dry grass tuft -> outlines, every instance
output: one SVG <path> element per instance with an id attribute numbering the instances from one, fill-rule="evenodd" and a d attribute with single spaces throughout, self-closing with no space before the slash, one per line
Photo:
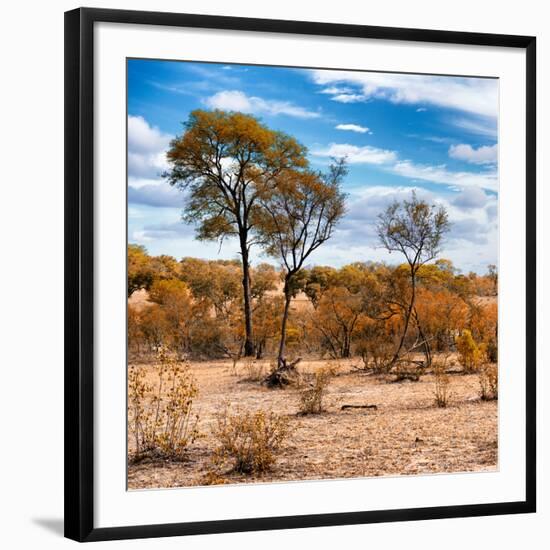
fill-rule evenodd
<path id="1" fill-rule="evenodd" d="M 222 485 L 230 483 L 225 477 L 221 475 L 217 472 L 210 470 L 209 469 L 204 476 L 201 481 L 201 485 L 207 486 L 214 485 Z"/>
<path id="2" fill-rule="evenodd" d="M 446 361 L 434 363 L 433 369 L 434 377 L 434 398 L 436 406 L 440 408 L 446 408 L 449 402 L 451 396 L 450 387 L 450 377 L 446 370 Z"/>
<path id="3" fill-rule="evenodd" d="M 288 421 L 285 417 L 272 413 L 267 413 L 262 410 L 251 412 L 238 408 L 233 414 L 227 405 L 218 415 L 216 424 L 213 430 L 213 434 L 218 444 L 214 454 L 214 465 L 218 467 L 224 467 L 229 461 L 232 471 L 244 474 L 261 473 L 269 470 L 275 462 L 277 452 L 290 431 Z"/>
<path id="4" fill-rule="evenodd" d="M 313 380 L 313 386 L 302 390 L 299 395 L 300 400 L 299 407 L 299 411 L 301 415 L 314 414 L 318 414 L 324 411 L 324 397 L 325 399 L 327 389 L 335 373 L 334 369 L 331 367 L 326 367 L 315 372 Z"/>
<path id="5" fill-rule="evenodd" d="M 129 433 L 134 440 L 134 454 L 130 457 L 133 462 L 148 458 L 159 458 L 177 460 L 183 459 L 186 449 L 198 436 L 197 426 L 198 415 L 192 416 L 193 401 L 198 393 L 197 387 L 188 364 L 180 361 L 173 355 L 161 348 L 157 354 L 156 372 L 157 376 L 157 383 L 148 383 L 146 379 L 146 371 L 144 367 L 130 366 L 128 377 L 129 381 L 128 412 Z"/>
<path id="6" fill-rule="evenodd" d="M 265 365 L 254 359 L 250 358 L 246 358 L 243 365 L 244 367 L 244 375 L 242 380 L 248 382 L 261 382 L 265 377 Z"/>
<path id="7" fill-rule="evenodd" d="M 498 399 L 498 366 L 495 364 L 485 364 L 480 369 L 479 375 L 480 393 L 480 398 L 487 401 Z"/>

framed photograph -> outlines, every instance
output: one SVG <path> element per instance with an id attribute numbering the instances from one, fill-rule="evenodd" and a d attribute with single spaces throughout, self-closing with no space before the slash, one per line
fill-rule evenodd
<path id="1" fill-rule="evenodd" d="M 65 13 L 65 154 L 66 238 L 65 411 L 65 536 L 89 541 L 535 512 L 535 37 L 84 8 Z"/>

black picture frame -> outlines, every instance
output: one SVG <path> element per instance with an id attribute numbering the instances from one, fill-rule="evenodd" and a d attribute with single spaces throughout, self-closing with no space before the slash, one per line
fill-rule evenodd
<path id="1" fill-rule="evenodd" d="M 325 526 L 525 513 L 536 512 L 536 203 L 536 37 L 322 23 L 136 11 L 81 8 L 65 13 L 65 536 L 76 541 L 94 541 Z M 101 528 L 94 528 L 93 416 L 94 294 L 93 122 L 94 118 L 93 99 L 94 26 L 96 22 L 302 34 L 307 35 L 363 38 L 449 44 L 492 46 L 524 49 L 526 53 L 526 238 L 526 476 L 525 481 L 526 497 L 524 501 L 406 509 L 193 522 Z"/>

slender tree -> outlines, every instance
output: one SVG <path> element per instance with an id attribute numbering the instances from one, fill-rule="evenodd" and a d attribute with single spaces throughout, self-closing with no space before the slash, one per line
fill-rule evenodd
<path id="1" fill-rule="evenodd" d="M 378 218 L 377 230 L 380 241 L 390 253 L 395 251 L 403 254 L 408 264 L 410 284 L 410 297 L 404 309 L 404 325 L 398 345 L 389 365 L 394 366 L 399 359 L 412 319 L 416 326 L 420 342 L 424 349 L 426 357 L 426 367 L 431 361 L 430 345 L 423 332 L 415 306 L 417 289 L 417 278 L 419 269 L 428 262 L 436 258 L 439 253 L 443 236 L 449 229 L 448 215 L 444 207 L 437 207 L 417 198 L 416 194 L 413 190 L 411 199 L 400 202 L 395 201 Z"/>
<path id="2" fill-rule="evenodd" d="M 310 171 L 286 171 L 278 177 L 276 192 L 268 191 L 262 194 L 260 199 L 264 212 L 264 218 L 259 226 L 269 254 L 281 261 L 284 271 L 284 306 L 281 324 L 281 330 L 277 361 L 279 369 L 288 367 L 285 357 L 285 346 L 287 325 L 291 300 L 299 290 L 298 275 L 308 257 L 332 236 L 335 226 L 345 212 L 345 197 L 339 187 L 347 171 L 345 161 L 341 160 L 331 166 L 329 174 L 325 175 Z"/>
<path id="3" fill-rule="evenodd" d="M 306 150 L 295 139 L 281 132 L 270 130 L 253 117 L 235 112 L 197 110 L 192 112 L 186 124 L 184 133 L 172 141 L 167 156 L 170 169 L 165 175 L 170 183 L 186 192 L 186 201 L 183 217 L 184 222 L 196 224 L 198 239 L 223 241 L 226 237 L 238 237 L 242 262 L 243 305 L 245 328 L 244 355 L 249 356 L 254 354 L 251 296 L 250 259 L 251 247 L 258 243 L 257 234 L 255 230 L 258 206 L 258 181 L 264 191 L 273 187 L 277 178 L 286 170 L 307 167 Z"/>

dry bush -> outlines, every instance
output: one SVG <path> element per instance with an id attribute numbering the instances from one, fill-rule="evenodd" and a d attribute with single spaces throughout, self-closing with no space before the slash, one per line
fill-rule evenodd
<path id="1" fill-rule="evenodd" d="M 204 475 L 201 480 L 201 484 L 206 486 L 217 485 L 223 485 L 231 482 L 217 472 L 216 471 L 208 470 Z"/>
<path id="2" fill-rule="evenodd" d="M 486 364 L 481 367 L 479 374 L 480 396 L 482 400 L 494 400 L 498 399 L 498 366 L 495 364 Z"/>
<path id="3" fill-rule="evenodd" d="M 243 366 L 244 366 L 244 375 L 243 380 L 249 382 L 258 382 L 263 381 L 265 376 L 265 372 L 264 365 L 256 360 L 251 358 L 245 358 Z"/>
<path id="4" fill-rule="evenodd" d="M 388 374 L 391 368 L 391 361 L 393 354 L 393 350 L 388 346 L 382 346 L 384 347 L 377 348 L 371 351 L 370 354 L 365 350 L 361 348 L 359 350 L 360 355 L 363 362 L 363 370 L 367 371 L 371 370 L 373 374 Z"/>
<path id="5" fill-rule="evenodd" d="M 388 381 L 393 382 L 399 382 L 403 381 L 418 382 L 423 372 L 422 368 L 415 363 L 411 360 L 405 360 L 397 364 L 397 365 L 391 372 L 396 375 L 394 380 L 388 379 Z"/>
<path id="6" fill-rule="evenodd" d="M 232 471 L 245 474 L 260 473 L 269 470 L 276 460 L 276 454 L 290 431 L 287 419 L 272 412 L 268 413 L 262 410 L 254 412 L 238 409 L 233 413 L 226 406 L 218 415 L 213 430 L 213 434 L 219 444 L 214 454 L 214 465 L 219 468 L 230 462 Z"/>
<path id="7" fill-rule="evenodd" d="M 313 386 L 302 390 L 300 393 L 300 398 L 299 409 L 301 414 L 317 414 L 324 411 L 324 405 L 323 401 L 326 395 L 326 392 L 331 380 L 335 373 L 334 368 L 323 368 L 314 373 Z"/>
<path id="8" fill-rule="evenodd" d="M 192 415 L 193 401 L 198 392 L 194 379 L 190 373 L 188 364 L 176 360 L 172 355 L 162 348 L 158 351 L 156 369 L 159 381 L 155 384 L 146 383 L 146 368 L 134 366 L 130 368 L 128 377 L 129 381 L 128 414 L 129 429 L 135 441 L 134 461 L 149 457 L 182 460 L 187 447 L 198 437 L 197 424 L 199 415 Z"/>
<path id="9" fill-rule="evenodd" d="M 360 356 L 363 362 L 363 370 L 367 371 L 371 371 L 375 374 L 387 374 L 391 368 L 391 360 L 394 354 L 394 343 L 382 324 L 378 322 L 372 322 L 366 325 L 361 333 L 361 337 L 356 346 L 356 351 Z"/>
<path id="10" fill-rule="evenodd" d="M 231 361 L 231 365 L 227 370 L 227 371 L 230 375 L 235 377 L 238 376 L 238 369 L 240 358 L 241 360 L 240 354 L 236 354 L 231 356 L 230 357 Z"/>
<path id="11" fill-rule="evenodd" d="M 134 307 L 128 304 L 127 311 L 127 334 L 128 350 L 129 354 L 134 353 L 140 354 L 143 341 L 143 332 L 141 328 L 141 318 L 138 310 Z"/>
<path id="12" fill-rule="evenodd" d="M 493 338 L 489 339 L 486 345 L 486 352 L 488 361 L 492 363 L 497 363 L 498 359 L 498 344 L 496 338 Z"/>
<path id="13" fill-rule="evenodd" d="M 449 375 L 446 371 L 446 358 L 444 359 L 433 363 L 434 383 L 434 398 L 436 406 L 440 408 L 445 408 L 448 404 L 451 396 L 450 387 L 450 379 Z"/>

